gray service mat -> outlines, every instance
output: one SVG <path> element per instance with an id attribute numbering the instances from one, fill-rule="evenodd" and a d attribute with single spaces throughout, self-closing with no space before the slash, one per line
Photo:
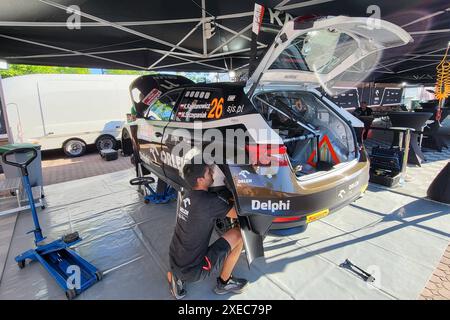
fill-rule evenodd
<path id="1" fill-rule="evenodd" d="M 249 270 L 243 252 L 234 273 L 236 276 L 249 278 L 250 284 L 243 294 L 218 296 L 213 291 L 216 275 L 202 282 L 188 285 L 187 299 L 417 299 L 450 240 L 450 206 L 402 194 L 370 185 L 366 195 L 351 205 L 319 221 L 312 223 L 304 233 L 286 237 L 265 237 L 266 258 L 255 261 Z M 104 279 L 90 288 L 76 299 L 171 299 L 166 280 L 168 261 L 168 250 L 175 222 L 175 202 L 163 205 L 144 204 L 143 199 L 127 181 L 134 176 L 133 169 L 54 185 L 45 188 L 49 208 L 39 212 L 44 233 L 52 240 L 67 232 L 78 231 L 84 240 L 75 248 L 81 255 L 105 272 Z M 33 263 L 20 270 L 14 261 L 15 255 L 33 246 L 33 236 L 24 234 L 32 227 L 30 212 L 23 212 L 18 217 L 0 287 L 0 299 L 65 299 L 64 293 L 38 263 Z M 347 258 L 362 268 L 374 274 L 376 282 L 368 284 L 347 270 L 338 266 Z M 414 178 L 421 179 L 419 172 L 411 172 Z"/>

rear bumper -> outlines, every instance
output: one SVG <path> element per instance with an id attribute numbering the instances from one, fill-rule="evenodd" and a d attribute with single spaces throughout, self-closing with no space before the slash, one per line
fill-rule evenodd
<path id="1" fill-rule="evenodd" d="M 296 228 L 307 225 L 306 219 L 307 215 L 304 215 L 299 217 L 300 219 L 295 221 L 283 222 L 273 222 L 270 228 L 270 230 L 279 230 L 283 229 Z M 334 208 L 330 208 L 327 216 L 334 213 L 339 210 L 346 206 L 355 201 L 363 195 L 359 194 L 345 201 L 338 204 Z M 302 231 L 306 230 L 306 228 L 302 230 Z"/>
<path id="2" fill-rule="evenodd" d="M 259 175 L 258 185 L 239 185 L 237 189 L 237 201 L 239 205 L 239 213 L 242 215 L 253 215 L 257 214 L 268 215 L 275 217 L 291 217 L 308 215 L 322 210 L 327 209 L 331 211 L 344 206 L 356 199 L 367 187 L 369 179 L 369 162 L 360 162 L 352 168 L 332 176 L 324 176 L 320 179 L 313 179 L 304 183 L 293 178 L 289 175 L 280 175 L 276 177 L 269 178 Z"/>
<path id="3" fill-rule="evenodd" d="M 240 216 L 248 216 L 252 231 L 263 235 L 264 231 L 259 225 L 263 220 L 271 223 L 270 230 L 278 230 L 306 226 L 308 216 L 317 213 L 317 219 L 332 213 L 351 203 L 361 196 L 368 186 L 370 165 L 368 161 L 360 161 L 347 167 L 339 172 L 334 172 L 329 175 L 325 175 L 319 179 L 314 178 L 304 183 L 300 182 L 289 172 L 280 171 L 276 176 L 270 177 L 250 174 L 246 175 L 254 184 L 243 185 L 238 180 L 236 202 L 238 211 Z M 282 222 L 271 222 L 277 218 L 290 218 L 299 216 L 299 220 Z M 230 169 L 238 174 L 243 168 L 237 170 Z M 328 211 L 326 215 L 322 213 Z"/>

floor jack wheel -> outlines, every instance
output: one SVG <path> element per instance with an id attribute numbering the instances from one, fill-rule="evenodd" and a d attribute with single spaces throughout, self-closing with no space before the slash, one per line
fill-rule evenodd
<path id="1" fill-rule="evenodd" d="M 70 234 L 68 234 L 63 236 L 62 239 L 65 243 L 70 243 L 74 242 L 79 239 L 79 235 L 78 232 L 74 232 Z"/>
<path id="2" fill-rule="evenodd" d="M 95 274 L 96 275 L 97 281 L 101 281 L 103 278 L 103 273 L 100 271 L 96 271 Z"/>
<path id="3" fill-rule="evenodd" d="M 20 260 L 22 261 L 17 262 L 19 268 L 21 269 L 25 268 L 25 260 Z"/>
<path id="4" fill-rule="evenodd" d="M 65 293 L 68 300 L 71 300 L 75 298 L 77 294 L 76 295 L 76 290 L 74 289 L 67 289 Z"/>

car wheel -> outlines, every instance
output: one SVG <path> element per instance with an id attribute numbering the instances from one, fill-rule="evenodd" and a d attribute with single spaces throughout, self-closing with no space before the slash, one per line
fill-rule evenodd
<path id="1" fill-rule="evenodd" d="M 96 142 L 96 147 L 99 152 L 102 150 L 109 149 L 115 149 L 117 145 L 117 142 L 115 138 L 111 136 L 107 135 L 106 135 L 98 138 Z"/>
<path id="2" fill-rule="evenodd" d="M 71 139 L 64 143 L 63 149 L 65 154 L 70 157 L 78 157 L 83 155 L 86 151 L 86 144 L 81 140 L 75 139 Z"/>

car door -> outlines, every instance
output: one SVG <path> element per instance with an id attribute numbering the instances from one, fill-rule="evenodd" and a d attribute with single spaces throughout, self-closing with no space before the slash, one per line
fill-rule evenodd
<path id="1" fill-rule="evenodd" d="M 168 154 L 166 143 L 166 139 L 164 139 L 164 131 L 171 117 L 178 98 L 182 90 L 178 89 L 167 93 L 158 99 L 145 111 L 143 119 L 138 119 L 138 128 L 137 135 L 139 146 L 139 155 L 145 166 L 151 171 L 155 173 L 159 176 L 165 176 L 164 171 L 164 164 L 171 160 Z"/>

